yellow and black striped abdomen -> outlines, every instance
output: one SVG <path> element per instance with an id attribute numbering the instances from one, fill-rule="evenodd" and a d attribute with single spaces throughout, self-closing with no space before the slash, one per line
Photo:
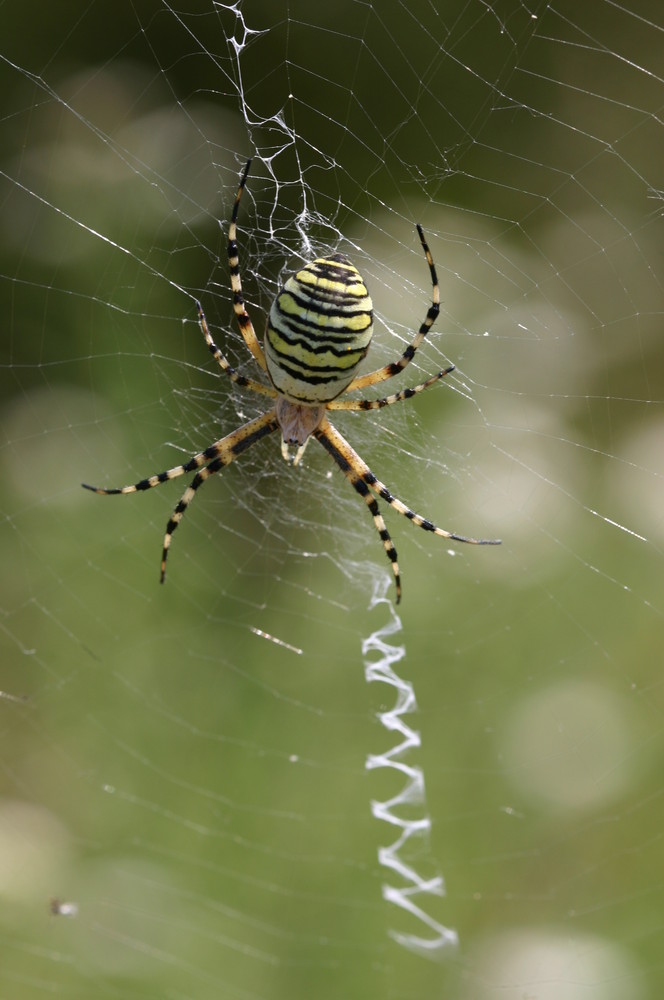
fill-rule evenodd
<path id="1" fill-rule="evenodd" d="M 276 389 L 289 399 L 301 403 L 319 404 L 333 400 L 344 390 L 356 375 L 358 366 L 366 354 L 373 332 L 372 302 L 360 273 L 343 254 L 314 260 L 288 279 L 274 300 L 269 315 L 264 345 L 268 372 Z"/>

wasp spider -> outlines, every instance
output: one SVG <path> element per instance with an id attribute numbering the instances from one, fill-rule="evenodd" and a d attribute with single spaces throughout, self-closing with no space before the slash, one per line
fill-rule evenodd
<path id="1" fill-rule="evenodd" d="M 373 410 L 412 398 L 454 370 L 451 365 L 417 385 L 379 399 L 340 399 L 348 392 L 381 383 L 398 374 L 409 364 L 439 313 L 439 287 L 433 260 L 420 225 L 416 226 L 432 279 L 432 303 L 417 333 L 399 359 L 365 375 L 355 375 L 368 350 L 373 332 L 373 305 L 361 275 L 345 255 L 338 253 L 308 263 L 286 281 L 270 308 L 263 348 L 259 342 L 243 298 L 237 243 L 237 216 L 251 161 L 244 168 L 231 217 L 228 236 L 228 253 L 234 312 L 247 347 L 270 381 L 269 386 L 237 373 L 213 341 L 201 304 L 197 302 L 198 320 L 208 348 L 224 373 L 236 384 L 273 400 L 273 406 L 264 414 L 238 428 L 180 465 L 122 488 L 104 489 L 83 484 L 85 488 L 102 495 L 127 494 L 147 490 L 181 475 L 199 469 L 171 515 L 164 538 L 161 565 L 161 583 L 165 579 L 166 560 L 174 532 L 201 484 L 261 439 L 280 428 L 282 436 L 281 448 L 284 459 L 298 465 L 310 437 L 314 437 L 326 450 L 367 505 L 395 575 L 397 603 L 402 595 L 396 551 L 375 498 L 380 498 L 418 527 L 444 538 L 472 544 L 499 544 L 498 540 L 473 539 L 443 529 L 408 508 L 388 490 L 328 419 L 327 412 Z"/>

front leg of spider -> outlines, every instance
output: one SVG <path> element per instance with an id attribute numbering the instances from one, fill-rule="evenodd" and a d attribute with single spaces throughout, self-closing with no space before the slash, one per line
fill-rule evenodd
<path id="1" fill-rule="evenodd" d="M 161 579 L 163 583 L 172 536 L 201 485 L 258 441 L 279 429 L 282 437 L 282 455 L 297 466 L 310 437 L 316 437 L 367 505 L 394 573 L 398 602 L 402 596 L 397 554 L 376 501 L 377 496 L 417 526 L 445 538 L 472 544 L 498 544 L 498 540 L 473 539 L 441 529 L 409 508 L 389 492 L 326 417 L 327 410 L 374 410 L 415 397 L 454 370 L 452 365 L 416 385 L 377 399 L 341 399 L 346 393 L 384 382 L 401 372 L 410 363 L 439 313 L 440 294 L 434 263 L 420 225 L 417 230 L 430 273 L 433 299 L 415 336 L 397 361 L 359 377 L 357 371 L 369 348 L 373 332 L 373 304 L 360 273 L 345 255 L 337 253 L 308 262 L 287 280 L 271 305 L 263 347 L 259 342 L 244 301 L 237 240 L 237 217 L 251 162 L 244 167 L 234 204 L 228 234 L 228 260 L 234 312 L 244 341 L 257 366 L 270 377 L 267 385 L 237 373 L 214 342 L 202 307 L 196 302 L 200 328 L 208 349 L 224 374 L 240 387 L 273 401 L 270 410 L 230 433 L 191 458 L 188 462 L 124 487 L 108 489 L 83 485 L 98 494 L 126 494 L 145 491 L 191 471 L 197 472 L 169 518 L 162 548 Z"/>

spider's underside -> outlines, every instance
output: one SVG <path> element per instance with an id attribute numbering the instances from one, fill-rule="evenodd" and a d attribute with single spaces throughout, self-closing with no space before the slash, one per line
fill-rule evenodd
<path id="1" fill-rule="evenodd" d="M 199 323 L 208 348 L 224 373 L 236 384 L 274 400 L 271 409 L 207 447 L 185 463 L 122 488 L 106 489 L 83 484 L 85 488 L 104 495 L 141 492 L 184 474 L 198 470 L 169 518 L 163 544 L 160 581 L 164 581 L 167 556 L 173 534 L 201 484 L 262 438 L 281 429 L 283 458 L 297 465 L 311 436 L 320 442 L 367 505 L 394 572 L 398 603 L 402 595 L 396 551 L 375 498 L 380 498 L 419 527 L 441 537 L 471 544 L 499 544 L 499 540 L 469 538 L 440 528 L 413 511 L 390 493 L 327 418 L 328 411 L 376 409 L 411 398 L 454 370 L 452 365 L 419 384 L 379 399 L 343 399 L 348 392 L 379 384 L 398 374 L 409 364 L 439 313 L 439 289 L 435 267 L 421 227 L 416 226 L 431 275 L 433 300 L 416 335 L 398 360 L 365 375 L 354 374 L 369 348 L 373 330 L 373 305 L 359 272 L 342 253 L 311 261 L 288 279 L 271 306 L 263 348 L 259 342 L 243 299 L 237 244 L 237 216 L 251 161 L 246 162 L 231 216 L 228 238 L 228 254 L 234 310 L 245 343 L 260 368 L 269 375 L 270 386 L 238 374 L 214 343 L 201 304 L 197 303 Z"/>

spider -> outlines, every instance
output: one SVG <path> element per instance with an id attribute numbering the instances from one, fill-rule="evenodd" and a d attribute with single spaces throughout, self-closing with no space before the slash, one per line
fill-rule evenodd
<path id="1" fill-rule="evenodd" d="M 500 540 L 474 539 L 438 527 L 396 499 L 328 419 L 328 411 L 363 411 L 377 409 L 406 400 L 429 388 L 454 370 L 453 364 L 416 385 L 379 399 L 341 399 L 348 392 L 379 384 L 398 374 L 409 364 L 439 314 L 439 287 L 434 263 L 421 226 L 416 227 L 432 281 L 432 303 L 416 335 L 398 360 L 364 375 L 354 374 L 369 349 L 373 331 L 373 305 L 361 275 L 347 257 L 339 252 L 306 264 L 286 281 L 274 300 L 269 314 L 263 348 L 259 343 L 243 297 L 237 242 L 237 217 L 252 159 L 245 165 L 233 207 L 228 234 L 228 257 L 234 310 L 246 347 L 272 384 L 266 385 L 238 373 L 229 363 L 212 338 L 201 304 L 196 302 L 199 325 L 210 352 L 231 382 L 273 400 L 271 409 L 223 437 L 185 463 L 122 488 L 107 489 L 81 484 L 87 489 L 102 495 L 127 494 L 147 490 L 187 473 L 198 470 L 176 506 L 167 525 L 163 544 L 160 580 L 164 583 L 167 557 L 173 535 L 200 486 L 258 441 L 280 428 L 282 456 L 297 466 L 311 436 L 323 446 L 369 509 L 394 573 L 397 604 L 401 597 L 401 583 L 396 551 L 375 498 L 380 498 L 415 525 L 443 538 L 476 545 L 499 544 Z"/>

